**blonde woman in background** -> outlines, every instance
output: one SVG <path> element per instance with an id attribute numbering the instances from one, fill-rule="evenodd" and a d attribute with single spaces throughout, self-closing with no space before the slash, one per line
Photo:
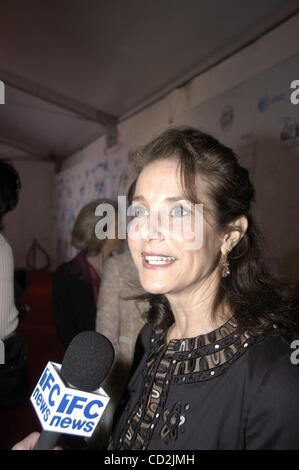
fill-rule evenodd
<path id="1" fill-rule="evenodd" d="M 72 260 L 59 266 L 53 275 L 52 312 L 58 337 L 66 349 L 74 336 L 83 331 L 95 330 L 96 314 L 104 262 L 110 257 L 112 253 L 121 250 L 122 242 L 117 237 L 117 210 L 116 203 L 109 199 L 99 199 L 91 202 L 81 209 L 75 221 L 71 235 L 71 245 L 81 251 Z M 95 230 L 97 223 L 105 216 L 95 216 L 95 210 L 101 204 L 109 204 L 113 206 L 116 219 L 108 219 L 107 230 L 115 223 L 115 239 L 107 238 L 100 240 L 96 235 Z"/>

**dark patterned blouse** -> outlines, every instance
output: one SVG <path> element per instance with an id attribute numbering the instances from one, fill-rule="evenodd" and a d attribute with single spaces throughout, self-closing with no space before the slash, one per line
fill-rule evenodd
<path id="1" fill-rule="evenodd" d="M 257 336 L 239 335 L 233 318 L 229 321 L 211 333 L 181 340 L 172 340 L 167 344 L 165 330 L 153 330 L 148 324 L 141 330 L 140 339 L 144 352 L 143 356 L 128 385 L 127 395 L 122 402 L 113 435 L 112 449 L 184 450 L 207 449 L 299 449 L 299 366 L 293 365 L 290 359 L 292 351 L 290 344 L 282 338 L 276 327 Z"/>

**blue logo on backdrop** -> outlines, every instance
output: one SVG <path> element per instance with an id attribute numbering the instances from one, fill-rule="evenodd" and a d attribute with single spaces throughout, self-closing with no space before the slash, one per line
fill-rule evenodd
<path id="1" fill-rule="evenodd" d="M 275 94 L 271 97 L 267 94 L 266 94 L 260 98 L 259 99 L 257 105 L 259 111 L 263 113 L 264 112 L 266 112 L 269 108 L 270 106 L 283 100 L 284 100 L 284 94 L 283 92 Z"/>

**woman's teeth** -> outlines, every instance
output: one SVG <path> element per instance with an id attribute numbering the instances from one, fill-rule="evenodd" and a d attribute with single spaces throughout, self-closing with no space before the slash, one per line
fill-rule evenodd
<path id="1" fill-rule="evenodd" d="M 167 264 L 171 262 L 176 260 L 176 258 L 175 257 L 171 257 L 153 256 L 145 256 L 145 260 L 150 264 L 154 265 L 158 265 Z"/>

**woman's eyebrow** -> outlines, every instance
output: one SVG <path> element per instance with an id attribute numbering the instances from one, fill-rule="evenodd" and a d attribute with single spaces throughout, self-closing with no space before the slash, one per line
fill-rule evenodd
<path id="1" fill-rule="evenodd" d="M 178 195 L 180 196 L 176 196 L 165 198 L 165 201 L 173 202 L 174 201 L 187 200 L 185 196 L 183 195 Z M 138 195 L 133 197 L 132 201 L 146 201 L 146 200 L 142 195 Z"/>

